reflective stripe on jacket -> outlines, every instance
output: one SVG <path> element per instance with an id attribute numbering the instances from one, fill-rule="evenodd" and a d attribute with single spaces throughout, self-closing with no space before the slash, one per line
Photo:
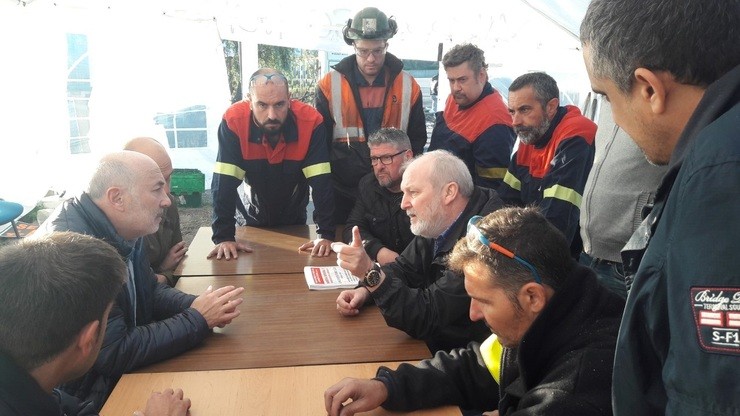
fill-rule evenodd
<path id="1" fill-rule="evenodd" d="M 319 88 L 329 100 L 331 113 L 335 123 L 332 135 L 333 141 L 342 143 L 355 142 L 365 142 L 364 129 L 360 110 L 357 106 L 351 86 L 345 77 L 338 71 L 332 70 L 329 76 L 322 79 L 319 84 Z M 401 71 L 387 91 L 384 103 L 382 127 L 395 127 L 405 131 L 408 129 L 409 120 L 412 104 L 417 100 L 421 93 L 420 87 L 409 73 Z"/>

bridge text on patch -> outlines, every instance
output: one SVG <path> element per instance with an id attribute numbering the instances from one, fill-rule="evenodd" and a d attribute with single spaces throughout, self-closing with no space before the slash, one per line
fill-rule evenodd
<path id="1" fill-rule="evenodd" d="M 740 355 L 740 288 L 694 287 L 690 289 L 696 328 L 699 342 L 703 350 L 709 352 Z"/>

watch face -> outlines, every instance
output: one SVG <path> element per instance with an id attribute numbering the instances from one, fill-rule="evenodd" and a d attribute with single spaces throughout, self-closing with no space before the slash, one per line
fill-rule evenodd
<path id="1" fill-rule="evenodd" d="M 367 272 L 364 280 L 366 285 L 370 287 L 374 287 L 380 283 L 380 272 L 377 270 L 373 269 Z"/>

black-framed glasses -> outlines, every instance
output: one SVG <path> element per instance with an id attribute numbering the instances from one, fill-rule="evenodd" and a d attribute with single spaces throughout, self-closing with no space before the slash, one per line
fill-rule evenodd
<path id="1" fill-rule="evenodd" d="M 508 249 L 496 243 L 491 242 L 480 230 L 476 225 L 482 218 L 482 216 L 477 215 L 472 217 L 471 217 L 467 225 L 467 235 L 475 237 L 481 243 L 485 246 L 510 258 L 516 261 L 528 269 L 533 275 L 535 280 L 538 284 L 542 284 L 542 281 L 534 266 Z"/>
<path id="2" fill-rule="evenodd" d="M 285 76 L 281 74 L 277 73 L 268 73 L 266 74 L 260 74 L 252 76 L 249 81 L 249 86 L 256 86 L 254 85 L 262 86 L 267 84 L 272 83 L 277 86 L 287 85 L 287 80 Z"/>
<path id="3" fill-rule="evenodd" d="M 366 58 L 372 55 L 377 58 L 381 57 L 386 53 L 387 45 L 386 45 L 381 48 L 369 49 L 355 47 L 355 51 L 357 55 L 363 58 Z"/>
<path id="4" fill-rule="evenodd" d="M 383 164 L 384 165 L 388 165 L 392 163 L 394 157 L 399 155 L 407 151 L 407 149 L 403 149 L 405 150 L 402 150 L 397 153 L 390 155 L 385 155 L 376 157 L 372 156 L 370 157 L 370 161 L 372 166 L 376 166 L 379 162 Z"/>

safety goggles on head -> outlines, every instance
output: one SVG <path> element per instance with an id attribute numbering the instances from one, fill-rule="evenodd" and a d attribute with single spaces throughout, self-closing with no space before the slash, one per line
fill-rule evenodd
<path id="1" fill-rule="evenodd" d="M 370 157 L 370 161 L 372 166 L 376 166 L 379 162 L 383 164 L 384 165 L 388 165 L 392 163 L 394 157 L 399 155 L 407 151 L 405 148 L 404 150 L 402 150 L 397 153 L 390 155 L 385 155 L 376 157 L 372 156 Z"/>
<path id="2" fill-rule="evenodd" d="M 475 226 L 483 218 L 477 215 L 472 217 L 471 217 L 467 225 L 467 236 L 476 238 L 483 245 L 516 261 L 528 269 L 533 275 L 535 280 L 538 284 L 542 284 L 542 281 L 534 266 L 511 251 L 496 243 L 490 242 L 488 238 Z"/>
<path id="3" fill-rule="evenodd" d="M 287 85 L 287 80 L 282 74 L 276 73 L 269 73 L 267 74 L 260 74 L 252 76 L 249 81 L 249 86 L 263 86 L 269 83 L 271 83 L 277 86 Z"/>

